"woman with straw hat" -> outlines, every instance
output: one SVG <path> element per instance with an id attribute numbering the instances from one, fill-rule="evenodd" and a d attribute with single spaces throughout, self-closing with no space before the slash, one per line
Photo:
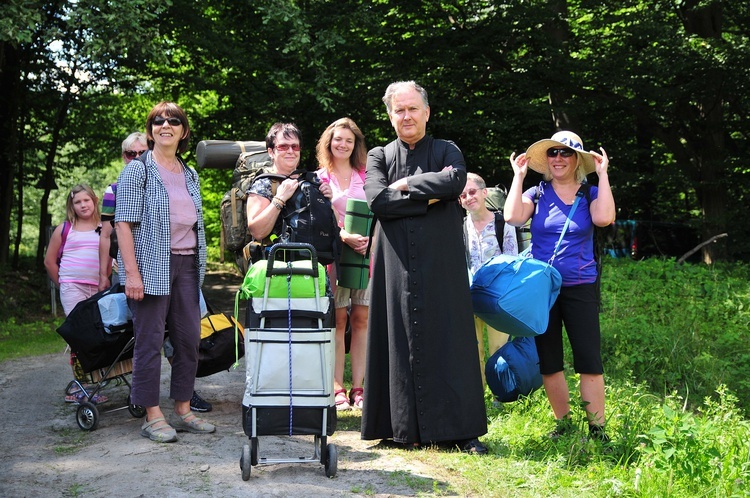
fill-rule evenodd
<path id="1" fill-rule="evenodd" d="M 549 437 L 556 438 L 572 428 L 570 409 L 570 397 L 563 366 L 562 328 L 564 324 L 574 357 L 574 369 L 580 376 L 580 393 L 586 409 L 590 436 L 605 442 L 604 385 L 600 345 L 600 332 L 596 283 L 598 276 L 594 256 L 593 227 L 610 225 L 615 219 L 615 205 L 608 178 L 609 158 L 602 147 L 601 154 L 585 150 L 579 136 L 569 131 L 560 131 L 550 138 L 537 141 L 516 158 L 514 153 L 509 157 L 515 175 L 504 207 L 505 222 L 521 227 L 531 217 L 532 257 L 546 262 L 550 261 L 577 196 L 579 202 L 552 263 L 563 277 L 562 291 L 550 312 L 549 325 L 545 333 L 535 338 L 545 390 L 557 422 Z M 522 186 L 529 167 L 545 178 L 540 184 L 522 192 Z M 586 176 L 594 171 L 598 176 L 598 187 L 585 185 Z"/>

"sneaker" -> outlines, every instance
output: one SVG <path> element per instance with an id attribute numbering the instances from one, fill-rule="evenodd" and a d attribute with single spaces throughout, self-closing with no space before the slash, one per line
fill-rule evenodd
<path id="1" fill-rule="evenodd" d="M 169 423 L 174 429 L 177 432 L 188 432 L 196 434 L 206 434 L 215 432 L 216 426 L 200 418 L 193 413 L 189 412 L 183 415 L 179 415 L 174 412 L 170 414 Z"/>
<path id="2" fill-rule="evenodd" d="M 210 412 L 212 409 L 212 404 L 200 397 L 197 391 L 194 391 L 192 397 L 190 401 L 190 407 L 191 411 L 200 412 Z"/>
<path id="3" fill-rule="evenodd" d="M 81 390 L 75 394 L 65 395 L 65 402 L 74 404 L 78 405 L 84 399 L 85 395 Z M 108 402 L 108 397 L 100 394 L 96 394 L 90 401 L 95 404 L 100 404 Z"/>
<path id="4" fill-rule="evenodd" d="M 595 440 L 605 444 L 610 442 L 610 438 L 605 431 L 604 426 L 601 426 L 593 424 L 589 424 L 589 437 L 593 440 Z"/>
<path id="5" fill-rule="evenodd" d="M 567 434 L 573 430 L 573 424 L 570 416 L 566 416 L 561 419 L 557 419 L 555 429 L 548 434 L 548 437 L 552 440 L 556 440 Z"/>
<path id="6" fill-rule="evenodd" d="M 458 441 L 457 440 L 456 444 L 462 452 L 472 454 L 484 455 L 488 453 L 487 447 L 476 438 L 466 440 Z"/>

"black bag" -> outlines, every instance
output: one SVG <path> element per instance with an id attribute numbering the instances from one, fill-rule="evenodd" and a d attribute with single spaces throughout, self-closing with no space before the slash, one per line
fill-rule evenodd
<path id="1" fill-rule="evenodd" d="M 338 260 L 341 242 L 339 236 L 340 230 L 329 199 L 320 192 L 320 184 L 314 172 L 301 172 L 298 178 L 299 185 L 293 196 L 286 203 L 283 209 L 282 241 L 285 233 L 289 236 L 288 242 L 309 243 L 315 248 L 319 262 L 325 266 Z"/>
<path id="2" fill-rule="evenodd" d="M 199 347 L 199 359 L 196 377 L 204 377 L 218 372 L 227 370 L 244 355 L 244 344 L 243 327 L 230 316 L 224 313 L 214 311 L 207 302 L 208 315 L 201 320 L 201 339 Z M 237 342 L 235 342 L 235 324 L 237 328 Z"/>
<path id="3" fill-rule="evenodd" d="M 107 333 L 104 326 L 98 303 L 101 298 L 112 293 L 120 293 L 124 291 L 119 284 L 115 284 L 112 288 L 102 291 L 87 299 L 78 303 L 57 330 L 76 355 L 86 373 L 101 368 L 106 368 L 114 362 L 133 336 L 132 321 L 124 327 L 121 332 Z M 123 360 L 132 357 L 132 349 L 119 359 Z"/>

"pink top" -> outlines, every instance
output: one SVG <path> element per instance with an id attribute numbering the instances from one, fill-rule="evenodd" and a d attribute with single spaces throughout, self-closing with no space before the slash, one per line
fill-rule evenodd
<path id="1" fill-rule="evenodd" d="M 98 286 L 99 280 L 99 233 L 95 230 L 79 232 L 72 225 L 67 236 L 59 269 L 59 283 L 78 283 Z"/>
<path id="2" fill-rule="evenodd" d="M 350 180 L 349 188 L 342 190 L 336 176 L 325 170 L 321 169 L 316 172 L 321 181 L 329 183 L 333 194 L 331 200 L 332 206 L 338 216 L 338 221 L 339 227 L 343 228 L 347 200 L 350 198 L 361 200 L 366 200 L 364 189 L 364 178 L 365 174 L 364 170 L 361 171 L 353 170 L 352 177 Z"/>
<path id="3" fill-rule="evenodd" d="M 171 237 L 171 252 L 175 254 L 188 255 L 197 253 L 197 232 L 193 229 L 197 221 L 197 215 L 194 203 L 187 189 L 185 172 L 173 173 L 158 165 L 158 170 L 169 197 L 169 218 Z"/>

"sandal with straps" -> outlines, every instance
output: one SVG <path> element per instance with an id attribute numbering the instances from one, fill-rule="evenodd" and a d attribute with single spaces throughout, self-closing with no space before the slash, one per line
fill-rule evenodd
<path id="1" fill-rule="evenodd" d="M 363 407 L 363 403 L 364 399 L 363 394 L 363 388 L 352 388 L 349 393 L 349 400 L 352 407 L 361 410 Z"/>
<path id="2" fill-rule="evenodd" d="M 335 390 L 335 403 L 337 411 L 347 411 L 351 409 L 351 407 L 345 389 Z"/>

